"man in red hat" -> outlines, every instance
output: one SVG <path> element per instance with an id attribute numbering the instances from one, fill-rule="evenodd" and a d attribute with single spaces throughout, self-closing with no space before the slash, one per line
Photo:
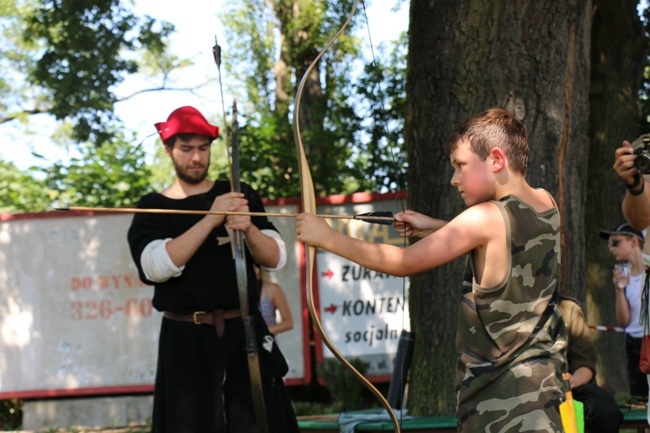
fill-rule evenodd
<path id="1" fill-rule="evenodd" d="M 266 269 L 275 270 L 283 267 L 286 261 L 285 245 L 273 224 L 265 217 L 152 213 L 139 213 L 134 216 L 128 235 L 131 253 L 143 282 L 154 286 L 153 306 L 163 312 L 155 387 L 152 431 L 156 433 L 259 432 L 254 408 L 246 349 L 246 336 L 240 307 L 235 265 L 229 230 L 240 230 L 245 236 L 246 244 L 249 309 L 253 319 L 265 404 L 268 432 L 298 432 L 297 423 L 282 380 L 287 371 L 286 361 L 275 344 L 268 345 L 270 334 L 258 310 L 259 293 L 252 262 Z M 229 181 L 214 181 L 207 178 L 211 143 L 219 134 L 218 127 L 210 124 L 196 108 L 185 106 L 174 110 L 166 121 L 154 124 L 176 169 L 174 183 L 162 192 L 145 195 L 137 205 L 141 208 L 179 210 L 209 210 L 221 212 L 264 212 L 262 200 L 250 186 L 242 183 L 242 192 L 232 192 Z"/>

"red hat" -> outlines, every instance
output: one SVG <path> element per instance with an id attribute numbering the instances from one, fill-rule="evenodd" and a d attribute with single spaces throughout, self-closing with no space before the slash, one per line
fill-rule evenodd
<path id="1" fill-rule="evenodd" d="M 177 134 L 182 133 L 196 134 L 208 136 L 214 140 L 219 136 L 219 127 L 209 124 L 203 115 L 196 109 L 190 106 L 183 106 L 173 111 L 169 116 L 166 122 L 159 122 L 154 125 L 156 128 L 163 142 L 165 142 L 171 137 Z"/>

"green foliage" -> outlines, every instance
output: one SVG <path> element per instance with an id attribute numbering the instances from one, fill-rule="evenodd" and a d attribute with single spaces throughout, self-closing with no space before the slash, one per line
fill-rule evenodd
<path id="1" fill-rule="evenodd" d="M 37 113 L 49 112 L 58 120 L 69 119 L 73 122 L 72 137 L 79 142 L 92 141 L 98 145 L 111 140 L 114 131 L 111 127 L 116 119 L 113 108 L 117 100 L 113 90 L 127 75 L 139 71 L 138 52 L 160 55 L 166 50 L 165 38 L 175 29 L 170 23 L 160 23 L 149 17 L 138 18 L 119 0 L 108 0 L 100 2 L 83 2 L 72 0 L 40 0 L 26 3 L 18 16 L 5 19 L 4 34 L 7 40 L 2 49 L 2 66 L 16 72 L 0 80 L 0 95 L 11 96 L 2 104 L 10 114 L 0 120 L 7 121 Z M 21 79 L 26 72 L 27 83 Z M 34 106 L 28 110 L 23 107 Z"/>
<path id="2" fill-rule="evenodd" d="M 269 198 L 299 195 L 300 188 L 297 161 L 289 108 L 292 101 L 289 95 L 295 93 L 295 86 L 306 66 L 316 54 L 314 47 L 322 46 L 326 40 L 326 24 L 334 19 L 327 7 L 329 2 L 282 1 L 270 2 L 251 0 L 242 2 L 229 1 L 224 19 L 228 40 L 233 42 L 229 49 L 230 60 L 225 63 L 225 67 L 233 76 L 244 77 L 245 85 L 238 99 L 243 114 L 240 129 L 240 144 L 242 159 L 242 177 Z M 315 130 L 305 132 L 304 137 L 319 136 L 319 146 L 309 153 L 309 162 L 319 194 L 323 194 L 326 187 L 336 184 L 329 189 L 341 192 L 339 178 L 346 178 L 342 172 L 337 177 L 330 174 L 339 172 L 336 160 L 346 160 L 349 150 L 345 145 L 337 147 L 320 133 L 323 129 L 323 121 L 315 121 Z M 322 119 L 326 112 L 320 108 L 322 93 L 318 103 L 307 104 Z M 328 62 L 340 61 L 350 55 L 347 51 L 337 51 L 337 57 L 330 58 Z M 322 182 L 321 177 L 327 169 L 330 182 Z M 303 55 L 306 50 L 310 55 Z"/>
<path id="3" fill-rule="evenodd" d="M 333 410 L 332 405 L 317 402 L 303 401 L 292 401 L 294 412 L 297 417 L 304 416 L 309 416 L 317 414 L 325 414 L 338 413 Z"/>
<path id="4" fill-rule="evenodd" d="M 10 169 L 1 181 L 8 186 L 3 198 L 3 210 L 28 211 L 48 209 L 52 200 L 72 201 L 74 197 L 85 204 L 126 204 L 130 202 L 125 190 L 139 184 L 129 176 L 123 182 L 98 175 L 100 157 L 93 156 L 88 144 L 109 145 L 108 153 L 115 152 L 116 135 L 123 127 L 115 117 L 113 107 L 117 100 L 113 90 L 130 72 L 143 71 L 150 75 L 163 74 L 189 63 L 166 54 L 166 39 L 173 30 L 172 24 L 158 22 L 149 17 L 135 17 L 125 1 L 111 0 L 101 3 L 66 0 L 5 1 L 0 9 L 1 30 L 6 39 L 0 50 L 0 65 L 9 72 L 0 77 L 0 114 L 0 124 L 16 118 L 26 122 L 31 113 L 50 113 L 61 122 L 54 139 L 69 146 L 70 138 L 79 142 L 82 155 L 68 166 L 58 162 L 47 170 L 48 192 L 36 169 L 21 173 Z M 224 53 L 225 67 L 240 79 L 242 122 L 240 134 L 243 178 L 270 198 L 299 195 L 298 169 L 293 135 L 291 106 L 296 87 L 306 67 L 329 37 L 337 31 L 350 9 L 352 0 L 324 1 L 296 1 L 231 0 L 226 13 L 229 51 Z M 404 165 L 401 139 L 403 74 L 405 67 L 400 56 L 392 55 L 377 68 L 366 67 L 359 80 L 355 80 L 360 43 L 348 30 L 333 45 L 316 68 L 319 77 L 303 99 L 308 124 L 303 125 L 302 134 L 318 195 L 394 189 L 402 182 L 396 180 Z M 167 158 L 162 153 L 154 159 L 149 180 L 153 189 L 158 190 L 170 182 L 172 170 Z M 210 177 L 223 177 L 226 169 L 225 153 L 215 151 Z M 111 200 L 105 189 L 109 187 L 118 194 Z M 92 185 L 86 172 L 95 174 L 96 185 Z M 405 37 L 398 47 L 406 48 Z"/>
<path id="5" fill-rule="evenodd" d="M 242 177 L 269 198 L 300 195 L 299 174 L 292 126 L 294 118 L 290 108 L 298 85 L 307 67 L 330 37 L 338 31 L 353 6 L 350 0 L 328 1 L 276 1 L 248 0 L 227 2 L 227 11 L 223 18 L 230 45 L 225 67 L 234 76 L 241 77 L 245 84 L 237 90 L 241 115 L 240 137 L 242 160 Z M 403 77 L 405 73 L 407 40 L 405 35 L 395 43 L 393 50 L 380 61 L 381 66 L 368 65 L 357 79 L 360 41 L 351 35 L 352 24 L 324 55 L 305 87 L 301 104 L 301 134 L 317 195 L 325 195 L 366 191 L 387 191 L 405 188 L 404 181 L 398 179 L 406 165 L 402 137 L 405 93 Z"/>
<path id="6" fill-rule="evenodd" d="M 642 115 L 641 116 L 641 133 L 650 133 L 650 58 L 646 58 L 646 64 L 643 71 L 643 76 L 642 87 L 639 92 L 639 101 Z M 645 29 L 645 34 L 650 34 L 650 7 L 646 6 L 640 13 L 641 21 Z"/>
<path id="7" fill-rule="evenodd" d="M 223 53 L 223 65 L 225 69 L 231 76 L 238 77 L 237 83 L 228 83 L 231 91 L 239 102 L 243 99 L 241 94 L 246 94 L 246 99 L 255 110 L 251 116 L 258 116 L 262 113 L 267 113 L 272 110 L 273 96 L 273 70 L 275 54 L 275 34 L 276 28 L 272 12 L 267 9 L 264 0 L 250 0 L 242 2 L 232 0 L 223 4 L 224 10 L 223 19 L 226 24 L 224 29 L 226 40 L 228 40 L 228 50 Z"/>
<path id="8" fill-rule="evenodd" d="M 57 162 L 46 170 L 46 182 L 53 195 L 53 200 L 62 205 L 114 207 L 132 206 L 136 204 L 142 195 L 152 190 L 149 184 L 150 169 L 145 164 L 145 151 L 140 145 L 134 145 L 118 138 L 98 148 L 88 142 L 78 148 L 82 156 L 73 158 L 67 163 Z"/>
<path id="9" fill-rule="evenodd" d="M 0 75 L 0 121 L 15 119 L 24 120 L 27 115 L 22 108 L 27 105 L 34 107 L 27 112 L 37 113 L 46 102 L 38 96 L 38 92 L 25 85 L 24 78 L 24 73 L 35 65 L 34 57 L 38 50 L 37 42 L 32 39 L 23 39 L 24 25 L 23 16 L 31 10 L 36 0 L 24 1 L 19 5 L 17 0 L 8 0 L 0 3 L 0 29 L 2 40 L 0 47 L 0 66 L 4 72 Z M 29 104 L 23 104 L 24 100 L 34 100 Z M 21 107 L 20 110 L 12 110 L 17 107 Z"/>
<path id="10" fill-rule="evenodd" d="M 0 178 L 0 210 L 4 212 L 38 212 L 51 210 L 53 205 L 68 205 L 109 207 L 134 206 L 142 195 L 152 190 L 149 181 L 152 171 L 145 165 L 145 153 L 141 146 L 135 146 L 121 139 L 115 139 L 99 148 L 87 143 L 79 147 L 80 156 L 72 158 L 69 162 L 57 162 L 45 169 L 33 167 L 22 173 L 11 163 L 0 161 L 0 168 L 3 174 Z"/>
<path id="11" fill-rule="evenodd" d="M 0 400 L 0 430 L 7 431 L 17 430 L 21 427 L 22 421 L 22 413 L 23 401 L 18 399 L 11 399 L 7 400 Z"/>
<path id="12" fill-rule="evenodd" d="M 290 130 L 282 120 L 272 117 L 259 126 L 246 125 L 240 128 L 240 148 L 242 171 L 242 179 L 253 186 L 267 197 L 272 198 L 283 197 L 296 197 L 300 195 L 300 185 L 296 162 L 296 150 L 293 143 Z"/>
<path id="13" fill-rule="evenodd" d="M 332 397 L 332 404 L 330 409 L 334 412 L 349 411 L 358 410 L 363 408 L 363 393 L 364 385 L 341 363 L 335 359 L 326 359 L 318 366 L 318 374 L 326 383 Z M 348 361 L 364 376 L 369 364 L 358 358 L 354 358 Z"/>
<path id="14" fill-rule="evenodd" d="M 358 158 L 355 164 L 365 168 L 364 189 L 381 192 L 408 190 L 405 175 L 408 167 L 403 137 L 404 122 L 406 111 L 406 94 L 405 81 L 408 40 L 406 33 L 403 33 L 398 41 L 394 42 L 389 53 L 379 52 L 377 61 L 367 64 L 355 88 L 360 100 L 364 102 L 365 110 L 359 116 L 364 119 L 363 131 L 368 138 L 359 141 Z"/>
<path id="15" fill-rule="evenodd" d="M 46 185 L 35 177 L 34 173 L 29 171 L 23 173 L 12 163 L 4 161 L 0 161 L 0 172 L 3 174 L 0 177 L 0 212 L 7 212 L 11 213 L 24 212 L 37 212 L 49 209 L 51 205 L 52 197 Z"/>

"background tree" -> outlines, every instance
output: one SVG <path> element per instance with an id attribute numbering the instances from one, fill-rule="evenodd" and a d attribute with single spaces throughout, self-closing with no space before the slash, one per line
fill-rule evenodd
<path id="1" fill-rule="evenodd" d="M 87 152 L 87 143 L 113 145 L 121 139 L 115 133 L 125 127 L 114 115 L 114 105 L 141 92 L 184 89 L 174 86 L 168 78 L 172 72 L 191 63 L 166 53 L 167 41 L 174 28 L 170 23 L 159 23 L 149 17 L 137 18 L 123 1 L 116 0 L 100 5 L 85 5 L 74 1 L 30 0 L 21 8 L 9 1 L 0 10 L 5 40 L 0 60 L 9 72 L 0 81 L 4 117 L 0 116 L 0 124 L 21 121 L 29 128 L 28 119 L 35 114 L 50 115 L 59 121 L 56 141 L 62 146 Z M 231 2 L 226 13 L 228 51 L 224 53 L 224 64 L 237 80 L 230 84 L 240 104 L 240 138 L 244 179 L 272 198 L 299 194 L 291 109 L 296 87 L 306 67 L 330 35 L 334 34 L 351 8 L 352 1 L 267 1 Z M 302 126 L 319 195 L 362 191 L 384 191 L 406 188 L 404 180 L 397 177 L 406 170 L 401 136 L 405 90 L 401 71 L 405 70 L 406 35 L 390 47 L 380 47 L 374 65 L 359 63 L 359 40 L 349 36 L 342 37 L 321 62 L 309 84 L 302 117 L 310 124 Z M 127 75 L 136 73 L 160 78 L 160 85 L 139 90 L 132 95 L 117 97 L 114 89 Z M 151 183 L 155 186 L 163 185 L 169 172 L 164 153 L 154 156 Z M 81 169 L 83 158 L 66 169 L 61 161 L 53 163 L 60 173 L 71 174 Z M 25 173 L 25 179 L 43 177 L 43 172 L 35 167 Z M 213 165 L 213 173 L 221 173 L 225 163 L 223 158 Z M 96 167 L 89 168 L 101 185 L 101 176 Z M 218 154 L 223 151 L 223 141 L 217 141 Z M 105 185 L 111 183 L 111 173 L 106 173 Z M 34 199 L 32 211 L 42 210 Z M 87 202 L 105 199 L 88 196 Z M 61 175 L 51 185 L 61 185 Z"/>
<path id="2" fill-rule="evenodd" d="M 271 197 L 299 195 L 299 181 L 293 140 L 291 107 L 297 86 L 307 68 L 327 41 L 341 26 L 351 9 L 353 1 L 274 0 L 229 1 L 224 18 L 229 49 L 224 55 L 224 63 L 231 76 L 240 77 L 245 84 L 236 91 L 241 117 L 240 136 L 243 178 Z M 318 195 L 349 193 L 358 191 L 396 189 L 398 173 L 403 170 L 404 155 L 396 150 L 391 158 L 385 149 L 398 149 L 404 94 L 403 82 L 390 74 L 404 65 L 405 37 L 388 53 L 382 53 L 389 62 L 384 68 L 367 68 L 358 82 L 352 80 L 355 65 L 354 60 L 359 55 L 359 41 L 347 30 L 326 53 L 307 81 L 301 107 L 302 130 L 311 170 Z M 370 95 L 375 97 L 364 105 L 359 100 Z M 390 93 L 372 92 L 377 88 L 391 89 Z M 385 131 L 391 132 L 378 133 L 382 124 Z"/>
<path id="3" fill-rule="evenodd" d="M 586 161 L 588 144 L 589 85 L 591 2 L 586 0 L 572 2 L 534 1 L 495 4 L 487 0 L 456 2 L 411 2 L 409 33 L 410 37 L 407 76 L 407 110 L 405 136 L 409 159 L 409 208 L 449 220 L 463 209 L 457 193 L 449 184 L 452 172 L 444 144 L 454 126 L 468 117 L 490 107 L 501 106 L 515 114 L 527 127 L 531 144 L 528 178 L 532 185 L 542 186 L 554 195 L 561 212 L 563 257 L 561 290 L 575 294 L 584 284 L 585 257 L 584 250 L 584 217 L 586 184 L 583 170 L 576 170 L 575 161 Z M 458 293 L 462 280 L 464 260 L 458 260 L 448 265 L 412 278 L 409 301 L 412 325 L 416 338 L 409 393 L 411 411 L 417 414 L 452 413 L 454 406 L 453 380 L 455 368 L 454 325 L 457 319 Z"/>
<path id="4" fill-rule="evenodd" d="M 149 181 L 151 171 L 144 161 L 146 155 L 141 145 L 134 146 L 132 140 L 126 140 L 119 136 L 97 148 L 93 144 L 87 143 L 79 148 L 81 155 L 65 163 L 57 162 L 46 170 L 46 182 L 49 187 L 52 200 L 59 205 L 106 207 L 120 207 L 135 206 L 142 195 L 154 191 Z"/>
<path id="5" fill-rule="evenodd" d="M 9 212 L 13 213 L 42 211 L 51 207 L 52 199 L 50 195 L 50 191 L 44 183 L 36 180 L 28 173 L 21 172 L 14 164 L 6 161 L 0 161 L 0 172 L 3 174 L 0 177 L 0 212 Z"/>
<path id="6" fill-rule="evenodd" d="M 0 76 L 0 126 L 21 123 L 26 135 L 36 134 L 29 120 L 35 116 L 50 116 L 57 121 L 57 128 L 51 138 L 57 145 L 67 149 L 77 149 L 83 157 L 67 161 L 45 162 L 48 168 L 32 167 L 19 173 L 20 183 L 8 171 L 1 181 L 11 184 L 13 189 L 7 196 L 16 200 L 3 202 L 3 210 L 30 212 L 49 210 L 53 199 L 60 199 L 73 204 L 127 205 L 144 190 L 143 180 L 130 179 L 132 199 L 122 189 L 108 190 L 100 186 L 118 186 L 114 178 L 118 167 L 107 161 L 98 161 L 98 157 L 111 159 L 111 151 L 123 165 L 127 177 L 131 174 L 143 175 L 149 173 L 136 136 L 130 144 L 124 142 L 124 123 L 115 116 L 115 105 L 140 93 L 159 91 L 192 91 L 206 83 L 198 83 L 178 88 L 169 77 L 173 72 L 191 65 L 190 59 L 182 59 L 168 52 L 168 40 L 174 29 L 173 24 L 156 20 L 148 16 L 136 16 L 132 10 L 133 3 L 117 0 L 102 2 L 81 2 L 65 0 L 10 0 L 0 3 L 0 30 L 3 42 L 0 47 L 0 64 L 4 72 Z M 139 88 L 130 94 L 117 96 L 116 89 L 125 78 L 135 74 L 151 78 L 153 86 Z M 109 147 L 96 155 L 92 149 L 104 145 Z M 87 179 L 74 173 L 92 174 L 92 179 Z M 153 182 L 160 168 L 156 165 L 153 170 Z M 44 185 L 62 189 L 45 191 Z M 92 180 L 98 188 L 89 187 Z M 131 154 L 129 146 L 137 146 Z"/>
<path id="7" fill-rule="evenodd" d="M 3 65 L 9 72 L 0 79 L 0 89 L 3 93 L 2 112 L 7 114 L 0 116 L 0 124 L 25 118 L 31 115 L 47 113 L 59 121 L 67 120 L 72 123 L 71 138 L 77 142 L 93 141 L 97 146 L 111 139 L 118 121 L 114 113 L 114 105 L 118 100 L 114 93 L 115 87 L 129 74 L 133 74 L 145 66 L 156 66 L 156 74 L 175 59 L 167 55 L 165 40 L 174 30 L 173 24 L 158 21 L 150 17 L 138 17 L 120 0 L 109 0 L 101 2 L 80 2 L 72 0 L 32 0 L 19 3 L 15 1 L 4 2 L 1 12 L 5 42 L 2 48 Z"/>

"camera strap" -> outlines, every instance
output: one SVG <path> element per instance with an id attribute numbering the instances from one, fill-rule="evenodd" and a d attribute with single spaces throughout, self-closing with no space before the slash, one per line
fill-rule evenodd
<path id="1" fill-rule="evenodd" d="M 645 182 L 643 177 L 641 174 L 637 173 L 634 176 L 634 180 L 633 184 L 629 184 L 625 182 L 625 185 L 630 194 L 636 196 L 641 195 L 644 191 Z M 639 190 L 635 189 L 640 185 L 642 186 Z"/>

